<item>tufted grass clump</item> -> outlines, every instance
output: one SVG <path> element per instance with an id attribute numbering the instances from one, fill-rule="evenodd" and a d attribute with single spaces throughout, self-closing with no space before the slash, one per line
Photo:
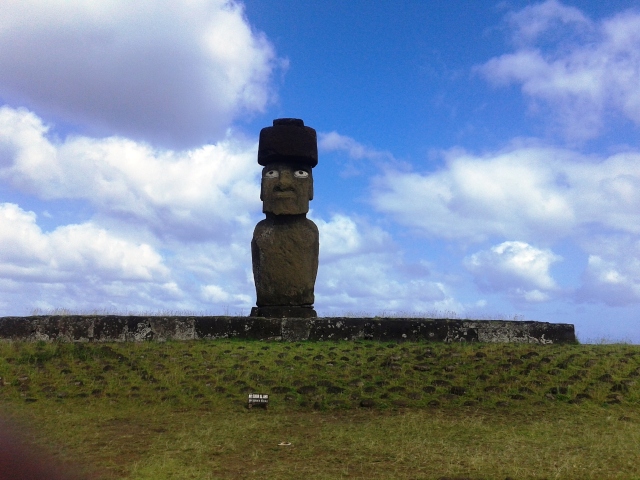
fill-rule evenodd
<path id="1" fill-rule="evenodd" d="M 10 414 L 39 425 L 34 442 L 57 441 L 60 456 L 79 458 L 107 478 L 244 478 L 258 473 L 268 478 L 434 478 L 458 475 L 473 478 L 628 478 L 640 476 L 640 460 L 630 444 L 640 445 L 640 348 L 632 345 L 566 345 L 343 342 L 280 342 L 221 340 L 213 341 L 87 344 L 43 343 L 0 343 L 0 403 Z M 247 393 L 270 393 L 269 410 L 246 410 Z M 278 446 L 283 440 L 294 447 Z"/>

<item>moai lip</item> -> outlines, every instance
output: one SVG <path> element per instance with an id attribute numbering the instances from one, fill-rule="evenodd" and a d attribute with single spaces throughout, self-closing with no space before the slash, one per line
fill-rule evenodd
<path id="1" fill-rule="evenodd" d="M 301 119 L 275 119 L 272 126 L 261 130 L 258 154 L 258 163 L 263 166 L 260 196 L 266 218 L 256 225 L 251 245 L 253 269 L 257 297 L 256 308 L 252 309 L 251 316 L 290 318 L 305 318 L 318 316 L 313 308 L 315 282 L 318 268 L 319 236 L 317 226 L 310 220 L 306 218 L 313 195 L 313 180 L 312 169 L 318 163 L 316 131 L 305 126 Z"/>

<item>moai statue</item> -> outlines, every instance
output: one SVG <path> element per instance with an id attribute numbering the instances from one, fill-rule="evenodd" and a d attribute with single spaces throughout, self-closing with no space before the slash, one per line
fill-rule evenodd
<path id="1" fill-rule="evenodd" d="M 282 318 L 305 318 L 318 316 L 313 308 L 314 298 L 314 287 L 318 268 L 319 240 L 318 227 L 306 217 L 309 208 L 309 201 L 313 199 L 313 185 L 312 168 L 317 165 L 318 160 L 316 131 L 304 125 L 302 120 L 285 118 L 273 120 L 273 126 L 262 129 L 260 133 L 258 156 L 258 163 L 263 166 L 260 196 L 266 218 L 256 225 L 251 243 L 253 271 L 257 297 L 256 307 L 252 309 L 250 316 Z"/>

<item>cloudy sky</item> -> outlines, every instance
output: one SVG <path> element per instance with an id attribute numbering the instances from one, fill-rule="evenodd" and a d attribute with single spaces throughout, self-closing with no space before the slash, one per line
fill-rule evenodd
<path id="1" fill-rule="evenodd" d="M 315 194 L 310 215 L 320 228 L 320 265 L 316 289 L 316 308 L 320 315 L 424 314 L 473 318 L 525 319 L 574 323 L 581 341 L 640 341 L 640 0 L 600 0 L 468 2 L 297 0 L 138 0 L 5 0 L 0 11 L 0 315 L 27 315 L 37 311 L 190 312 L 213 314 L 247 314 L 255 299 L 249 246 L 254 226 L 262 218 L 256 144 L 260 129 L 280 117 L 298 117 L 318 131 L 320 160 L 314 172 Z"/>

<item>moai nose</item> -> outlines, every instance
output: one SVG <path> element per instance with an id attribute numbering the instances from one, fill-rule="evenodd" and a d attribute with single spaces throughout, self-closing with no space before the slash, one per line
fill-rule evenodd
<path id="1" fill-rule="evenodd" d="M 281 171 L 279 176 L 279 180 L 278 184 L 282 187 L 289 187 L 293 185 L 293 177 L 292 172 L 289 172 L 291 171 L 285 169 L 285 170 Z"/>

